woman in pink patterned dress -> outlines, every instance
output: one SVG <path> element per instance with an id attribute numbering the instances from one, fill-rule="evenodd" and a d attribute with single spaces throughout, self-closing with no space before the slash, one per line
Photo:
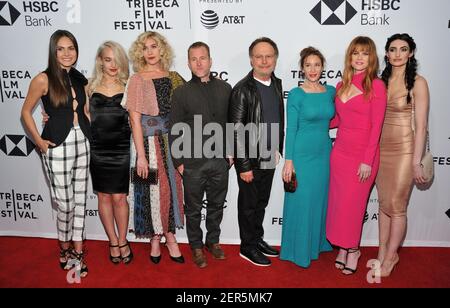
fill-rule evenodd
<path id="1" fill-rule="evenodd" d="M 356 272 L 358 260 L 361 254 L 359 247 L 361 236 L 363 220 L 369 195 L 379 167 L 379 142 L 386 106 L 386 90 L 383 82 L 377 78 L 378 62 L 375 43 L 369 38 L 359 36 L 352 41 L 347 49 L 343 79 L 337 86 L 337 92 L 335 101 L 336 115 L 329 126 L 338 128 L 336 140 L 330 156 L 330 176 L 329 203 L 327 217 L 327 238 L 334 245 L 340 248 L 335 264 L 342 273 L 348 275 Z"/>
<path id="2" fill-rule="evenodd" d="M 184 225 L 183 197 L 181 177 L 173 165 L 168 142 L 169 115 L 171 111 L 171 97 L 174 89 L 183 84 L 184 80 L 177 72 L 169 71 L 172 63 L 173 55 L 172 49 L 165 37 L 158 33 L 149 31 L 139 35 L 132 45 L 129 52 L 135 74 L 131 76 L 127 84 L 126 96 L 124 102 L 129 112 L 134 144 L 131 148 L 131 178 L 130 189 L 128 197 L 133 219 L 130 223 L 130 227 L 137 237 L 144 238 L 150 237 L 151 249 L 149 259 L 156 264 L 160 262 L 162 254 L 160 247 L 161 238 L 164 234 L 170 259 L 178 263 L 184 263 L 184 259 L 179 249 L 175 236 L 176 229 L 181 229 Z M 154 178 L 150 183 L 140 180 L 132 180 L 140 178 Z"/>

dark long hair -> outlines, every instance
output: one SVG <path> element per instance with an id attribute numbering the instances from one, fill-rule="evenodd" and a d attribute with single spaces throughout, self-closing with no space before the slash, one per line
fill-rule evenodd
<path id="1" fill-rule="evenodd" d="M 56 58 L 57 50 L 57 43 L 62 37 L 66 37 L 71 40 L 75 48 L 77 54 L 77 58 L 74 64 L 75 64 L 78 58 L 78 44 L 76 39 L 72 33 L 66 30 L 56 30 L 50 38 L 49 47 L 48 62 L 48 66 L 45 72 L 48 77 L 48 82 L 50 101 L 56 106 L 67 103 L 68 90 L 68 86 L 65 81 L 63 69 L 62 69 Z"/>
<path id="2" fill-rule="evenodd" d="M 410 103 L 411 99 L 410 91 L 413 89 L 416 75 L 417 75 L 417 60 L 415 59 L 415 55 L 416 45 L 413 38 L 409 34 L 405 33 L 397 33 L 388 38 L 385 47 L 386 54 L 392 42 L 396 40 L 400 40 L 404 41 L 409 45 L 410 52 L 414 54 L 410 57 L 406 66 L 404 80 L 405 78 L 405 85 L 408 92 L 407 97 L 407 103 Z M 382 79 L 388 88 L 388 83 L 392 73 L 392 66 L 389 62 L 387 55 L 384 58 L 386 66 L 382 73 Z"/>

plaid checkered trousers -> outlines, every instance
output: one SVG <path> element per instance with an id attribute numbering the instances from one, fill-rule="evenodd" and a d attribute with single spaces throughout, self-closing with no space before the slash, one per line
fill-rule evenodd
<path id="1" fill-rule="evenodd" d="M 71 129 L 65 141 L 60 145 L 54 148 L 49 148 L 46 154 L 42 154 L 44 164 L 51 187 L 51 193 L 53 201 L 57 204 L 57 223 L 58 239 L 63 242 L 72 241 L 80 241 L 84 240 L 85 218 L 85 213 L 87 194 L 87 187 L 89 171 L 90 151 L 89 141 L 84 135 L 81 129 L 78 126 Z"/>

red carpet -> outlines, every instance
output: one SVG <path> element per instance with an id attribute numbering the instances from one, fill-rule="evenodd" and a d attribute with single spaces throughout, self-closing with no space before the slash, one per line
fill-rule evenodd
<path id="1" fill-rule="evenodd" d="M 135 258 L 130 265 L 113 265 L 108 258 L 107 242 L 87 240 L 89 276 L 81 280 L 81 284 L 68 284 L 66 280 L 66 272 L 59 268 L 57 241 L 48 239 L 11 237 L 0 237 L 0 287 L 122 287 L 175 288 L 292 288 L 315 287 L 366 287 L 370 288 L 399 287 L 431 287 L 446 288 L 450 287 L 450 248 L 403 248 L 400 254 L 400 261 L 390 277 L 382 279 L 381 283 L 368 284 L 366 277 L 369 269 L 365 266 L 368 260 L 376 257 L 376 247 L 363 247 L 357 274 L 346 277 L 334 268 L 335 252 L 322 254 L 318 261 L 314 261 L 309 269 L 303 269 L 291 263 L 272 258 L 273 264 L 269 267 L 257 267 L 239 257 L 239 247 L 235 245 L 222 245 L 228 258 L 223 261 L 213 260 L 208 252 L 208 267 L 200 270 L 193 264 L 188 244 L 180 245 L 186 260 L 186 264 L 178 264 L 170 260 L 167 249 L 162 246 L 162 260 L 157 266 L 148 260 L 149 244 L 139 243 L 131 243 Z"/>

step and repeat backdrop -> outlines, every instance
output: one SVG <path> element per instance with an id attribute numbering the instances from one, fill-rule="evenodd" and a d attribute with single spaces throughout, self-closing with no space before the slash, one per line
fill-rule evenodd
<path id="1" fill-rule="evenodd" d="M 31 78 L 46 68 L 49 36 L 57 29 L 68 29 L 78 38 L 80 52 L 77 67 L 88 77 L 92 74 L 96 49 L 104 40 L 116 40 L 127 49 L 142 31 L 158 31 L 167 37 L 176 54 L 173 70 L 177 71 L 187 80 L 191 75 L 187 66 L 187 48 L 194 41 L 202 40 L 210 45 L 213 61 L 213 72 L 234 86 L 250 69 L 247 46 L 257 37 L 268 36 L 278 43 L 280 53 L 276 73 L 282 79 L 285 93 L 303 82 L 303 77 L 298 67 L 300 49 L 311 45 L 319 48 L 325 55 L 327 62 L 321 81 L 335 86 L 342 76 L 344 52 L 352 38 L 358 35 L 370 36 L 377 44 L 379 59 L 383 61 L 385 43 L 388 36 L 400 32 L 406 32 L 413 36 L 418 46 L 416 57 L 419 62 L 419 72 L 428 80 L 431 98 L 430 125 L 431 148 L 435 158 L 436 175 L 433 183 L 428 190 L 414 189 L 409 207 L 408 234 L 404 245 L 413 246 L 450 246 L 450 92 L 448 88 L 450 64 L 450 0 L 301 0 L 95 0 L 27 1 L 0 1 L 0 33 L 1 37 L 0 82 L 0 235 L 11 235 L 56 238 L 55 215 L 50 197 L 50 193 L 39 156 L 32 141 L 27 137 L 20 119 L 20 112 Z M 282 160 L 276 172 L 271 196 L 265 218 L 265 239 L 272 244 L 280 244 L 284 193 L 281 178 Z M 227 243 L 239 243 L 237 216 L 237 180 L 234 168 L 230 171 L 230 182 L 222 228 L 222 242 Z M 378 236 L 378 209 L 377 192 L 374 188 L 368 203 L 364 224 L 362 245 L 376 245 Z M 89 187 L 86 230 L 88 239 L 107 239 L 98 216 L 97 197 Z M 36 122 L 41 123 L 41 105 L 33 112 Z M 179 242 L 187 242 L 185 230 L 178 230 Z M 136 240 L 131 233 L 128 239 Z"/>

